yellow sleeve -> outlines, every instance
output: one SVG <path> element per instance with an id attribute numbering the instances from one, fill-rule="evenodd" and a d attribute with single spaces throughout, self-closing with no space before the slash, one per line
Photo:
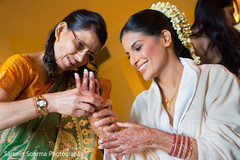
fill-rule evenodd
<path id="1" fill-rule="evenodd" d="M 18 54 L 16 54 L 7 59 L 4 63 L 0 69 L 0 89 L 1 89 L 9 96 L 10 100 L 15 100 L 18 96 L 27 86 L 30 82 L 30 72 L 31 68 L 27 60 L 22 55 Z"/>

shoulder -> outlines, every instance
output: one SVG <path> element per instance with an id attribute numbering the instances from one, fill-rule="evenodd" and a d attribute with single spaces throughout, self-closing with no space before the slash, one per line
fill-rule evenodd
<path id="1" fill-rule="evenodd" d="M 201 65 L 199 66 L 201 71 L 199 82 L 200 84 L 204 84 L 208 86 L 208 88 L 214 91 L 225 89 L 230 90 L 234 90 L 240 87 L 240 82 L 238 78 L 225 67 L 223 65 L 215 64 L 204 64 L 206 65 Z"/>
<path id="2" fill-rule="evenodd" d="M 31 58 L 26 54 L 16 54 L 12 56 L 7 59 L 4 63 L 2 67 L 5 68 L 13 67 L 14 68 L 20 68 L 32 65 Z"/>
<path id="3" fill-rule="evenodd" d="M 199 66 L 201 70 L 201 74 L 202 76 L 206 75 L 211 78 L 213 79 L 217 79 L 221 78 L 221 81 L 223 81 L 227 79 L 228 78 L 233 78 L 233 79 L 235 78 L 233 74 L 224 66 L 219 64 L 204 64 Z"/>

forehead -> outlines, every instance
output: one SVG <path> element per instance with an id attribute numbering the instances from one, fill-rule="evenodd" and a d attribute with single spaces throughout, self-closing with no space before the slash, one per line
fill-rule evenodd
<path id="1" fill-rule="evenodd" d="M 96 51 L 100 50 L 101 46 L 102 46 L 99 39 L 98 38 L 97 34 L 92 30 L 91 29 L 89 30 L 81 30 L 75 31 L 77 38 L 78 38 L 85 43 L 88 47 L 96 52 Z"/>
<path id="2" fill-rule="evenodd" d="M 138 41 L 145 41 L 150 42 L 148 41 L 153 39 L 153 37 L 152 36 L 144 34 L 141 32 L 136 32 L 131 31 L 127 32 L 123 35 L 122 40 L 122 44 L 125 49 L 130 49 L 133 44 Z"/>
<path id="3" fill-rule="evenodd" d="M 140 32 L 136 32 L 130 31 L 128 32 L 127 32 L 123 35 L 122 40 L 122 44 L 125 45 L 130 43 L 134 43 L 136 41 L 141 39 L 145 39 L 146 37 L 147 36 Z"/>

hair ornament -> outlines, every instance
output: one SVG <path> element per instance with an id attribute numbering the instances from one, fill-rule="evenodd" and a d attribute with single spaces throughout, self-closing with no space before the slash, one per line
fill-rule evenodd
<path id="1" fill-rule="evenodd" d="M 178 36 L 184 47 L 186 47 L 190 52 L 190 54 L 196 64 L 201 64 L 200 57 L 199 57 L 195 55 L 195 50 L 193 46 L 189 37 L 191 33 L 190 26 L 190 25 L 187 20 L 184 12 L 180 13 L 176 6 L 174 5 L 172 5 L 168 2 L 159 2 L 156 4 L 152 4 L 151 8 L 152 10 L 156 10 L 162 12 L 165 16 L 169 18 L 173 28 L 177 32 Z"/>

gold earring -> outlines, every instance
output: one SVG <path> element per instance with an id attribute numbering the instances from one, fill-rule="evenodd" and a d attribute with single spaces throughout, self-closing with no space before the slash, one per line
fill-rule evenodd
<path id="1" fill-rule="evenodd" d="M 56 42 L 58 42 L 59 41 L 59 37 L 57 35 L 56 37 Z"/>

